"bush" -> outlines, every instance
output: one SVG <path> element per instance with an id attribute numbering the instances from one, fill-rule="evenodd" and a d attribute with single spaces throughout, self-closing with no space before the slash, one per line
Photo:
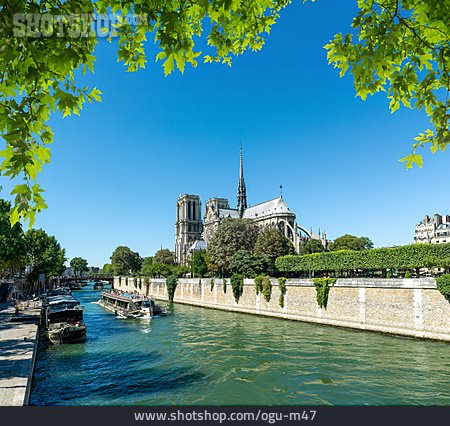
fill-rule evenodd
<path id="1" fill-rule="evenodd" d="M 450 299 L 450 274 L 446 274 L 441 276 L 436 280 L 438 289 L 441 293 L 446 299 Z"/>
<path id="2" fill-rule="evenodd" d="M 272 291 L 272 284 L 270 278 L 271 277 L 263 277 L 262 284 L 262 289 L 261 291 L 264 298 L 267 302 L 270 302 Z"/>
<path id="3" fill-rule="evenodd" d="M 325 309 L 327 308 L 328 299 L 330 287 L 330 285 L 334 285 L 338 279 L 332 278 L 314 278 L 313 280 L 317 295 L 317 302 L 320 308 Z"/>
<path id="4" fill-rule="evenodd" d="M 243 288 L 244 280 L 243 276 L 239 274 L 235 274 L 230 278 L 233 293 L 236 303 L 238 303 L 241 296 L 243 292 Z"/>
<path id="5" fill-rule="evenodd" d="M 286 291 L 286 278 L 282 277 L 278 279 L 280 293 L 279 304 L 281 308 L 284 308 L 284 304 Z"/>
<path id="6" fill-rule="evenodd" d="M 411 273 L 408 271 L 407 270 L 404 276 L 404 278 L 411 278 Z"/>
<path id="7" fill-rule="evenodd" d="M 255 286 L 256 295 L 260 295 L 259 294 L 262 290 L 262 284 L 264 276 L 258 276 L 254 278 Z"/>
<path id="8" fill-rule="evenodd" d="M 170 303 L 173 303 L 175 293 L 178 282 L 178 278 L 176 276 L 172 275 L 166 278 L 166 283 L 168 295 L 168 299 Z"/>

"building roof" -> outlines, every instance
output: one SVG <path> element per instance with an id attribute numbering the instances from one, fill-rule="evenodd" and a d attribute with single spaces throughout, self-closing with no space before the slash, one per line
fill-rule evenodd
<path id="1" fill-rule="evenodd" d="M 278 198 L 256 205 L 249 208 L 245 210 L 244 214 L 244 218 L 253 219 L 258 219 L 264 217 L 273 215 L 278 214 L 286 215 L 286 214 L 295 216 L 282 197 L 278 197 Z"/>
<path id="2" fill-rule="evenodd" d="M 190 250 L 192 252 L 200 251 L 208 249 L 207 248 L 207 242 L 202 239 L 200 240 L 196 240 L 191 247 Z"/>
<path id="3" fill-rule="evenodd" d="M 236 219 L 239 218 L 239 214 L 238 210 L 234 209 L 219 209 L 219 218 L 221 219 L 228 218 L 232 218 Z"/>

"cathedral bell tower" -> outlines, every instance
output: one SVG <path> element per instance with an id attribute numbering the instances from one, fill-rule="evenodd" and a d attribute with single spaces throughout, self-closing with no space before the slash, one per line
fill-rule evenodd
<path id="1" fill-rule="evenodd" d="M 180 196 L 177 203 L 176 241 L 175 246 L 176 260 L 178 264 L 186 265 L 188 253 L 194 242 L 201 239 L 203 228 L 203 224 L 201 214 L 201 203 L 199 195 L 190 195 L 186 194 Z"/>
<path id="2" fill-rule="evenodd" d="M 240 171 L 239 175 L 238 194 L 238 203 L 237 207 L 240 219 L 244 216 L 244 213 L 248 206 L 247 205 L 247 199 L 246 186 L 244 177 L 243 158 L 243 154 L 242 147 L 241 145 L 240 152 Z"/>

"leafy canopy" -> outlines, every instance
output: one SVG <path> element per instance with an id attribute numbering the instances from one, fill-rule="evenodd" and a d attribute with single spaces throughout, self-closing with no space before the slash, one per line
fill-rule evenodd
<path id="1" fill-rule="evenodd" d="M 275 261 L 277 257 L 293 254 L 295 253 L 295 249 L 291 241 L 280 232 L 277 228 L 273 227 L 266 227 L 259 233 L 254 249 L 254 254 L 268 257 L 273 261 Z"/>
<path id="2" fill-rule="evenodd" d="M 148 36 L 152 34 L 156 47 L 156 60 L 161 61 L 165 76 L 177 69 L 183 73 L 187 63 L 195 68 L 200 57 L 206 62 L 218 62 L 231 65 L 233 56 L 241 55 L 247 50 L 260 50 L 264 44 L 264 35 L 269 34 L 281 11 L 292 0 L 193 0 L 189 1 L 169 0 L 65 0 L 4 0 L 0 6 L 0 32 L 1 36 L 0 63 L 5 64 L 0 71 L 0 133 L 5 142 L 5 149 L 0 151 L 0 174 L 17 182 L 11 193 L 15 198 L 10 215 L 13 225 L 21 218 L 33 225 L 36 213 L 47 207 L 43 195 L 44 190 L 37 181 L 37 176 L 51 157 L 49 145 L 55 140 L 52 128 L 48 125 L 51 114 L 57 111 L 65 117 L 74 114 L 79 115 L 85 102 L 100 101 L 101 91 L 96 88 L 80 87 L 76 84 L 76 72 L 94 72 L 96 36 L 69 36 L 69 14 L 111 13 L 117 18 L 108 39 L 118 36 L 118 58 L 130 72 L 145 68 L 148 63 L 144 46 Z M 416 164 L 422 167 L 422 157 L 417 150 L 428 144 L 433 152 L 445 149 L 449 141 L 448 118 L 450 78 L 450 52 L 449 41 L 450 3 L 446 0 L 358 0 L 359 11 L 353 22 L 354 34 L 338 34 L 327 46 L 329 62 L 340 69 L 343 76 L 348 70 L 353 74 L 357 94 L 364 99 L 370 94 L 386 90 L 392 112 L 402 105 L 424 110 L 429 117 L 432 128 L 426 130 L 416 138 L 412 154 L 402 159 L 408 168 Z M 22 21 L 19 27 L 12 17 L 17 13 L 49 13 L 63 17 L 61 23 L 65 36 L 60 38 L 56 27 L 50 36 L 31 37 Z M 133 26 L 124 18 L 128 13 L 140 16 L 138 25 Z M 205 38 L 208 46 L 201 52 L 195 44 Z"/>
<path id="3" fill-rule="evenodd" d="M 211 265 L 210 270 L 215 270 L 214 266 L 220 270 L 226 270 L 229 268 L 232 256 L 240 250 L 245 250 L 252 253 L 258 236 L 258 227 L 251 221 L 247 219 L 225 219 L 219 226 L 208 244 L 208 254 L 207 258 Z"/>
<path id="4" fill-rule="evenodd" d="M 129 247 L 124 246 L 120 246 L 116 248 L 111 257 L 111 266 L 112 270 L 115 275 L 128 275 L 131 271 L 131 273 L 135 273 L 141 269 L 142 261 L 138 253 L 132 251 Z"/>
<path id="5" fill-rule="evenodd" d="M 171 251 L 168 249 L 162 249 L 158 251 L 157 251 L 153 259 L 154 264 L 155 263 L 159 263 L 167 265 L 174 265 L 175 263 L 175 253 Z"/>
<path id="6" fill-rule="evenodd" d="M 0 198 L 0 276 L 4 270 L 5 270 L 23 267 L 26 265 L 27 257 L 27 249 L 24 235 L 21 224 L 17 223 L 11 226 L 10 219 L 10 214 L 11 206 L 9 202 Z"/>
<path id="7" fill-rule="evenodd" d="M 31 229 L 26 232 L 25 238 L 28 251 L 29 259 L 32 269 L 30 276 L 31 280 L 36 280 L 40 274 L 46 274 L 47 277 L 55 275 L 59 275 L 63 273 L 65 269 L 65 263 L 66 259 L 65 255 L 65 251 L 60 245 L 55 237 L 47 234 L 43 229 Z"/>
<path id="8" fill-rule="evenodd" d="M 100 274 L 105 275 L 112 275 L 113 273 L 113 272 L 111 264 L 107 264 L 109 263 L 106 264 L 105 263 L 100 271 Z"/>
<path id="9" fill-rule="evenodd" d="M 205 257 L 205 251 L 201 250 L 200 251 L 196 251 L 193 255 L 191 261 L 191 271 L 194 277 L 198 277 L 203 278 L 208 271 L 208 266 Z"/>
<path id="10" fill-rule="evenodd" d="M 345 35 L 337 34 L 331 42 L 325 46 L 328 52 L 329 63 L 340 69 L 341 78 L 349 70 L 353 76 L 355 89 L 358 96 L 365 100 L 367 96 L 381 91 L 385 92 L 390 102 L 389 107 L 392 113 L 399 109 L 401 105 L 426 111 L 432 127 L 416 137 L 412 153 L 400 160 L 410 169 L 415 164 L 422 167 L 423 160 L 418 148 L 428 145 L 434 154 L 438 149 L 444 151 L 450 140 L 449 128 L 450 54 L 450 1 L 443 0 L 358 0 L 359 11 L 351 24 L 355 32 Z"/>
<path id="11" fill-rule="evenodd" d="M 325 251 L 325 248 L 319 240 L 315 239 L 311 239 L 301 245 L 300 248 L 300 255 L 302 255 Z"/>
<path id="12" fill-rule="evenodd" d="M 153 257 L 148 257 L 144 258 L 140 271 L 140 275 L 148 277 L 164 277 L 175 276 L 180 277 L 187 273 L 187 268 L 183 266 L 177 265 L 173 263 L 163 263 L 160 261 L 165 259 L 161 255 L 157 258 L 156 255 Z M 166 259 L 171 259 L 173 253 L 167 250 L 171 255 L 171 257 Z M 155 261 L 159 259 L 159 263 Z"/>
<path id="13" fill-rule="evenodd" d="M 75 274 L 80 274 L 80 275 L 84 272 L 88 271 L 88 264 L 87 260 L 80 257 L 76 257 L 71 259 L 70 263 L 70 267 L 71 267 Z"/>
<path id="14" fill-rule="evenodd" d="M 261 274 L 272 273 L 273 269 L 274 269 L 273 262 L 270 258 L 262 255 L 253 254 L 248 251 L 244 250 L 240 250 L 231 257 L 229 269 L 233 273 L 239 274 L 246 278 L 254 278 Z"/>
<path id="15" fill-rule="evenodd" d="M 332 243 L 329 246 L 330 251 L 349 250 L 357 250 L 355 251 L 365 250 L 373 248 L 373 244 L 371 240 L 367 237 L 358 237 L 351 235 L 347 234 L 338 238 Z"/>
<path id="16" fill-rule="evenodd" d="M 37 175 L 50 160 L 51 155 L 49 146 L 55 137 L 48 123 L 51 113 L 57 111 L 65 117 L 74 114 L 79 115 L 85 102 L 100 101 L 101 91 L 96 88 L 80 87 L 76 84 L 75 71 L 93 72 L 95 59 L 94 50 L 97 40 L 95 33 L 85 37 L 77 35 L 70 37 L 69 30 L 74 30 L 69 21 L 68 14 L 111 14 L 117 19 L 107 40 L 118 37 L 118 60 L 123 62 L 127 70 L 132 72 L 146 67 L 147 59 L 144 47 L 148 35 L 152 34 L 157 48 L 156 60 L 161 61 L 166 77 L 176 68 L 183 73 L 187 63 L 196 68 L 198 59 L 202 54 L 204 62 L 220 62 L 231 65 L 232 56 L 240 55 L 249 49 L 256 51 L 261 49 L 264 43 L 263 33 L 268 34 L 280 12 L 291 0 L 194 0 L 190 1 L 164 0 L 145 1 L 141 0 L 70 0 L 63 1 L 55 0 L 42 1 L 34 0 L 5 0 L 0 7 L 0 32 L 2 39 L 0 54 L 0 63 L 5 64 L 0 71 L 0 133 L 5 141 L 6 148 L 0 152 L 0 174 L 23 182 L 16 185 L 11 194 L 16 197 L 11 214 L 13 224 L 23 217 L 32 227 L 36 213 L 47 207 L 42 195 L 43 189 L 36 181 Z M 65 16 L 61 21 L 65 37 L 58 37 L 60 26 L 55 26 L 52 35 L 35 37 L 27 33 L 27 23 L 20 20 L 15 23 L 12 17 L 18 13 L 37 13 Z M 200 37 L 206 37 L 208 47 L 203 53 L 194 45 Z M 139 15 L 138 25 L 133 26 L 124 18 L 128 16 Z"/>

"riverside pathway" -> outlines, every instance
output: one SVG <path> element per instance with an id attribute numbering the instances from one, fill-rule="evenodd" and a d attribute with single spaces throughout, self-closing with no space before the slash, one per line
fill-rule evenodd
<path id="1" fill-rule="evenodd" d="M 30 391 L 38 340 L 38 326 L 33 324 L 10 322 L 15 313 L 15 307 L 8 304 L 0 304 L 0 406 L 20 406 L 27 405 Z M 20 316 L 31 315 L 36 315 L 38 310 L 30 308 L 20 312 Z"/>

